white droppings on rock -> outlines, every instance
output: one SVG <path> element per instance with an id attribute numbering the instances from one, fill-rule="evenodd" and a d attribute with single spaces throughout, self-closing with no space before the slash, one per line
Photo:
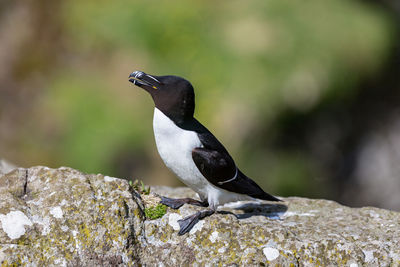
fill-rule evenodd
<path id="1" fill-rule="evenodd" d="M 218 253 L 222 254 L 223 253 L 226 251 L 226 247 L 222 247 L 218 249 Z"/>
<path id="2" fill-rule="evenodd" d="M 50 231 L 50 219 L 48 216 L 44 217 L 44 218 L 38 215 L 33 215 L 31 218 L 33 224 L 37 224 L 41 226 L 41 234 L 43 235 L 47 235 Z"/>
<path id="3" fill-rule="evenodd" d="M 356 263 L 352 263 L 348 266 L 351 267 L 358 267 L 358 264 Z"/>
<path id="4" fill-rule="evenodd" d="M 204 224 L 204 220 L 199 221 L 190 231 L 189 234 L 193 234 L 197 232 L 197 231 L 201 231 L 202 227 L 203 229 Z"/>
<path id="5" fill-rule="evenodd" d="M 178 221 L 178 220 L 182 219 L 182 216 L 176 213 L 172 213 L 169 215 L 169 219 L 168 224 L 176 231 L 178 231 L 180 228 Z"/>
<path id="6" fill-rule="evenodd" d="M 69 229 L 69 227 L 64 225 L 62 227 L 61 225 L 61 229 L 63 232 L 67 232 Z"/>
<path id="7" fill-rule="evenodd" d="M 63 212 L 60 206 L 55 206 L 57 207 L 53 207 L 50 211 L 50 214 L 54 216 L 52 217 L 58 218 L 56 219 L 61 219 L 63 216 Z"/>
<path id="8" fill-rule="evenodd" d="M 3 230 L 8 236 L 9 238 L 14 239 L 18 238 L 23 235 L 25 234 L 25 225 L 32 226 L 32 223 L 26 215 L 22 212 L 18 210 L 16 211 L 12 211 L 10 212 L 6 215 L 0 214 L 0 219 Z"/>
<path id="9" fill-rule="evenodd" d="M 106 182 L 112 182 L 118 180 L 118 178 L 108 176 L 104 176 L 105 183 Z"/>
<path id="10" fill-rule="evenodd" d="M 374 258 L 373 252 L 375 251 L 369 250 L 370 251 L 364 250 L 361 251 L 363 252 L 365 257 L 364 260 L 366 262 L 371 262 Z"/>
<path id="11" fill-rule="evenodd" d="M 267 247 L 263 249 L 263 252 L 266 257 L 268 261 L 272 261 L 276 259 L 280 254 L 279 255 L 279 250 L 278 250 L 275 248 L 269 247 Z"/>
<path id="12" fill-rule="evenodd" d="M 210 241 L 213 243 L 215 243 L 218 237 L 218 233 L 219 232 L 215 231 L 209 236 Z"/>

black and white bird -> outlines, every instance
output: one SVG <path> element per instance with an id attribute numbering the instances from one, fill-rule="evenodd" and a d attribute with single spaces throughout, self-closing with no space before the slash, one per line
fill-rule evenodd
<path id="1" fill-rule="evenodd" d="M 190 198 L 176 199 L 162 197 L 160 202 L 176 210 L 184 204 L 191 204 L 210 208 L 198 212 L 179 221 L 180 228 L 179 235 L 186 234 L 200 219 L 213 214 L 218 206 L 233 201 L 257 199 L 272 201 L 281 201 L 262 190 L 256 183 L 241 172 L 228 152 L 212 133 L 198 121 L 194 118 L 195 100 L 194 90 L 189 81 L 177 76 L 153 76 L 140 71 L 130 73 L 129 81 L 147 91 L 152 97 L 155 104 L 153 123 L 155 139 L 158 151 L 166 166 L 185 184 L 196 192 L 201 200 L 195 200 Z"/>

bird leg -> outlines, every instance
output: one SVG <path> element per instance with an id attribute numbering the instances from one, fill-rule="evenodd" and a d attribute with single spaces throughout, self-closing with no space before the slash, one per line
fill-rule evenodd
<path id="1" fill-rule="evenodd" d="M 208 207 L 209 205 L 207 200 L 201 201 L 190 198 L 186 198 L 176 199 L 160 196 L 161 200 L 160 203 L 165 205 L 173 209 L 179 209 L 182 205 L 187 204 L 189 204 L 204 207 Z"/>
<path id="2" fill-rule="evenodd" d="M 178 222 L 180 226 L 180 230 L 178 234 L 181 235 L 182 235 L 190 231 L 199 220 L 211 215 L 215 213 L 215 208 L 197 212 L 196 213 L 178 221 Z"/>

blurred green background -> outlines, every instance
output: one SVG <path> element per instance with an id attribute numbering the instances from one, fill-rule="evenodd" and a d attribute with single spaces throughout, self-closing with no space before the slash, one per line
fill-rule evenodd
<path id="1" fill-rule="evenodd" d="M 261 0 L 239 1 L 156 1 L 50 0 L 20 1 L 2 0 L 0 6 L 0 156 L 20 166 L 44 165 L 52 167 L 69 166 L 90 173 L 100 173 L 130 179 L 142 179 L 145 183 L 176 186 L 180 183 L 166 168 L 157 154 L 152 131 L 153 102 L 146 93 L 128 82 L 129 73 L 138 69 L 155 75 L 178 75 L 190 80 L 196 91 L 196 115 L 226 146 L 242 170 L 269 192 L 281 196 L 292 195 L 333 199 L 351 205 L 374 205 L 400 210 L 400 200 L 363 180 L 375 162 L 386 159 L 378 153 L 383 146 L 368 150 L 372 136 L 387 142 L 386 129 L 398 120 L 399 58 L 399 9 L 396 1 L 315 0 L 303 1 L 265 1 Z M 400 188 L 397 166 L 396 162 L 389 165 L 389 188 Z M 370 154 L 379 155 L 377 160 L 363 160 Z M 377 173 L 372 180 L 384 184 Z"/>

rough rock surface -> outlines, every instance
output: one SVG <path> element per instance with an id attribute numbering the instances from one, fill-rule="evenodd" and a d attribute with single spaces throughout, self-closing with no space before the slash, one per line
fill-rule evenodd
<path id="1" fill-rule="evenodd" d="M 148 243 L 146 255 L 159 255 L 158 258 L 147 258 L 152 264 L 161 259 L 165 259 L 165 265 L 180 265 L 188 262 L 201 264 L 222 265 L 237 264 L 246 266 L 261 265 L 266 264 L 288 266 L 292 264 L 296 266 L 329 266 L 333 265 L 346 266 L 400 266 L 400 213 L 371 207 L 357 209 L 346 207 L 332 201 L 291 197 L 285 199 L 284 204 L 276 204 L 240 202 L 233 204 L 225 205 L 221 214 L 214 215 L 197 224 L 187 236 L 181 237 L 176 234 L 178 227 L 176 220 L 191 214 L 201 208 L 190 206 L 184 206 L 177 211 L 171 211 L 162 218 L 154 221 L 145 221 L 145 229 L 146 239 Z M 173 197 L 182 196 L 194 196 L 191 190 L 184 188 L 175 189 L 160 187 L 152 189 L 161 195 Z M 179 253 L 177 257 L 166 257 L 171 251 L 175 251 L 172 255 Z"/>
<path id="2" fill-rule="evenodd" d="M 201 221 L 185 236 L 177 236 L 178 227 L 177 220 L 193 213 L 202 208 L 186 205 L 177 210 L 170 210 L 161 218 L 154 220 L 146 220 L 143 215 L 144 206 L 154 205 L 154 196 L 141 197 L 129 185 L 127 181 L 100 175 L 86 175 L 70 168 L 50 169 L 43 166 L 26 169 L 19 168 L 0 176 L 0 265 L 59 266 L 129 266 L 142 265 L 153 266 L 162 262 L 164 266 L 197 265 L 243 265 L 247 266 L 264 265 L 325 266 L 329 265 L 352 266 L 400 266 L 400 213 L 374 208 L 353 209 L 331 201 L 300 198 L 284 198 L 285 202 L 279 204 L 240 202 L 223 206 L 218 213 Z M 193 192 L 186 188 L 153 187 L 152 192 L 172 197 L 194 196 Z"/>
<path id="3" fill-rule="evenodd" d="M 134 264 L 139 262 L 136 237 L 140 236 L 142 220 L 136 199 L 132 194 L 127 181 L 100 175 L 85 175 L 75 170 L 69 168 L 51 169 L 44 167 L 36 167 L 28 169 L 16 169 L 7 174 L 0 177 L 0 260 L 1 266 L 15 265 L 42 266 L 108 266 L 122 264 Z"/>

